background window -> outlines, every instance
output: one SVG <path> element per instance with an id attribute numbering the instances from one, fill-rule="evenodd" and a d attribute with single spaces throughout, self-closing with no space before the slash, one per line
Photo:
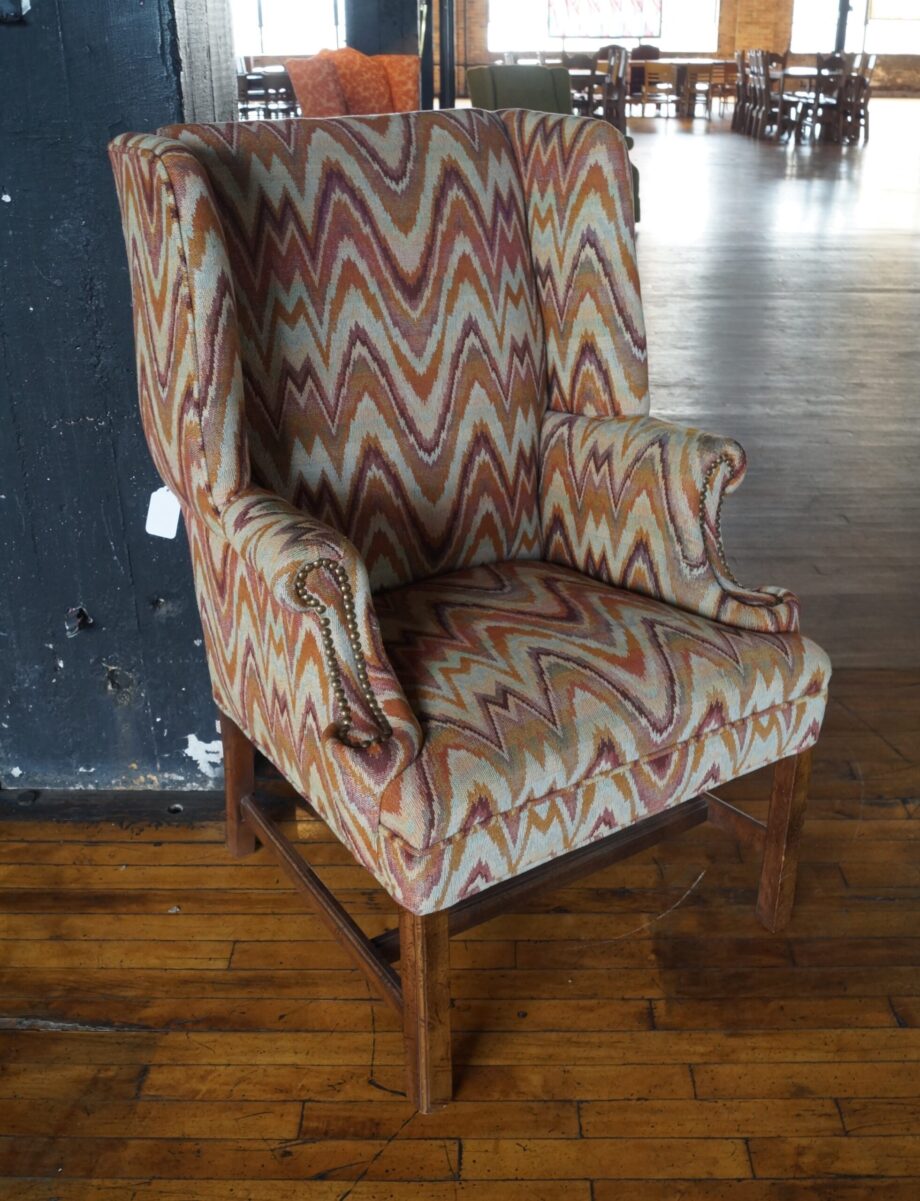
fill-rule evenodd
<path id="1" fill-rule="evenodd" d="M 684 52 L 713 52 L 717 49 L 719 0 L 618 0 L 614 5 L 600 0 L 526 0 L 489 0 L 488 49 L 493 52 L 539 50 L 553 51 L 591 49 L 603 41 L 619 41 L 626 45 L 642 42 L 658 45 L 663 51 Z M 660 36 L 638 32 L 640 27 L 656 29 L 660 11 Z M 567 20 L 573 32 L 562 37 L 561 26 Z M 587 29 L 595 31 L 585 37 Z"/>
<path id="2" fill-rule="evenodd" d="M 846 44 L 846 50 L 854 52 L 908 54 L 920 54 L 920 0 L 851 0 L 851 10 L 848 18 Z"/>
<path id="3" fill-rule="evenodd" d="M 230 0 L 233 25 L 235 55 L 241 56 L 271 55 L 276 56 L 312 54 L 322 49 L 333 49 L 344 44 L 344 16 L 339 13 L 340 3 L 335 0 Z"/>
<path id="4" fill-rule="evenodd" d="M 805 54 L 830 53 L 835 47 L 839 13 L 839 0 L 795 0 L 793 11 L 793 18 L 790 49 L 792 53 Z"/>

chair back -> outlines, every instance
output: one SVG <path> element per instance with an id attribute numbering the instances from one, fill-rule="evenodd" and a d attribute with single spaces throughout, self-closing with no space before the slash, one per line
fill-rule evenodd
<path id="1" fill-rule="evenodd" d="M 698 102 L 703 102 L 707 116 L 711 115 L 711 106 L 713 86 L 713 66 L 689 65 L 685 70 L 683 90 L 683 101 L 687 114 L 693 118 L 696 114 L 696 107 Z"/>
<path id="2" fill-rule="evenodd" d="M 625 47 L 614 45 L 607 48 L 607 60 L 602 89 L 603 117 L 623 133 L 626 133 L 626 112 L 629 93 L 629 53 Z"/>
<path id="3" fill-rule="evenodd" d="M 826 55 L 818 54 L 816 58 L 816 96 L 822 101 L 842 104 L 847 81 L 852 67 L 853 55 L 836 53 Z"/>
<path id="4" fill-rule="evenodd" d="M 677 68 L 671 64 L 660 65 L 653 61 L 644 63 L 643 68 L 645 75 L 645 90 L 649 92 L 660 92 L 676 89 L 677 77 Z"/>
<path id="5" fill-rule="evenodd" d="M 366 563 L 373 587 L 395 585 L 464 566 L 540 555 L 541 539 L 537 498 L 540 426 L 547 406 L 599 413 L 648 411 L 644 337 L 632 252 L 630 181 L 625 146 L 606 124 L 536 114 L 454 110 L 391 116 L 172 127 L 161 136 L 123 135 L 111 146 L 131 267 L 142 414 L 156 464 L 191 516 L 206 523 L 251 481 L 349 536 Z"/>
<path id="6" fill-rule="evenodd" d="M 567 69 L 560 67 L 546 67 L 538 65 L 523 65 L 494 64 L 490 66 L 469 68 L 467 72 L 467 85 L 473 107 L 490 110 L 520 108 L 553 113 L 568 114 L 572 113 L 572 99 L 570 79 Z"/>
<path id="7" fill-rule="evenodd" d="M 735 85 L 735 104 L 731 124 L 732 129 L 736 131 L 743 131 L 746 127 L 749 115 L 750 97 L 749 64 L 743 51 L 738 51 L 735 55 L 736 68 Z"/>
<path id="8" fill-rule="evenodd" d="M 735 62 L 714 63 L 710 68 L 710 82 L 713 87 L 727 94 L 736 88 L 736 83 L 739 72 Z"/>
<path id="9" fill-rule="evenodd" d="M 634 61 L 641 61 L 654 60 L 661 57 L 661 52 L 659 47 L 648 44 L 640 44 L 631 51 L 631 59 Z"/>
<path id="10" fill-rule="evenodd" d="M 573 107 L 572 111 L 588 116 L 593 115 L 601 85 L 601 76 L 598 70 L 598 53 L 587 53 L 573 54 L 565 52 L 561 56 L 561 65 L 568 71 Z"/>

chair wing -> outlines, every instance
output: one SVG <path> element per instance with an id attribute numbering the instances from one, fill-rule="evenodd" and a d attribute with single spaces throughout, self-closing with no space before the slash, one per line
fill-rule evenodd
<path id="1" fill-rule="evenodd" d="M 623 135 L 605 122 L 519 110 L 501 113 L 516 154 L 523 184 L 532 257 L 545 337 L 549 409 L 601 416 L 631 416 L 649 411 L 646 338 L 635 250 L 632 199 L 632 176 Z"/>
<path id="2" fill-rule="evenodd" d="M 234 284 L 213 189 L 199 161 L 183 145 L 163 137 L 124 135 L 110 146 L 122 214 L 132 285 L 139 396 L 146 436 L 159 473 L 180 499 L 185 518 L 215 700 L 321 808 L 329 822 L 363 862 L 370 860 L 375 818 L 367 800 L 416 756 L 420 730 L 386 657 L 374 615 L 365 567 L 351 543 L 338 531 L 252 485 L 243 411 L 243 389 Z M 295 577 L 302 568 L 306 601 L 294 592 Z M 357 797 L 353 808 L 335 803 L 333 797 Z"/>
<path id="3" fill-rule="evenodd" d="M 250 481 L 242 419 L 242 385 L 234 288 L 213 189 L 197 161 L 181 144 L 155 136 L 125 135 L 112 142 L 110 152 L 122 214 L 134 303 L 134 328 L 140 407 L 151 452 L 160 474 L 184 504 L 208 519 L 215 519 L 224 501 Z"/>

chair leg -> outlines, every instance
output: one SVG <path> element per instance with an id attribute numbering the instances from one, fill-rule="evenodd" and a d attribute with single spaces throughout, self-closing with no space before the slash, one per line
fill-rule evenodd
<path id="1" fill-rule="evenodd" d="M 403 1016 L 408 1098 L 421 1113 L 428 1113 L 451 1100 L 452 1086 L 448 918 L 446 911 L 421 917 L 401 909 L 400 914 L 400 972 L 403 995 Z"/>
<path id="2" fill-rule="evenodd" d="M 761 923 L 773 933 L 783 929 L 790 919 L 794 899 L 800 840 L 804 822 L 811 763 L 811 750 L 798 755 L 782 759 L 774 767 L 772 792 L 768 814 L 764 854 L 755 913 Z"/>
<path id="3" fill-rule="evenodd" d="M 243 819 L 240 810 L 240 802 L 244 796 L 254 791 L 255 777 L 255 749 L 247 737 L 229 717 L 221 713 L 220 718 L 225 785 L 226 821 L 226 840 L 229 852 L 235 857 L 242 857 L 252 853 L 256 848 L 256 837 Z"/>

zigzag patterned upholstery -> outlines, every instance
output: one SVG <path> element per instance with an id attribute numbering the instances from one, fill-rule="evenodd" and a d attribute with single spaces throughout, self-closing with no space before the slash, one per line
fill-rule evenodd
<path id="1" fill-rule="evenodd" d="M 828 671 L 826 655 L 808 639 L 741 630 L 593 580 L 562 566 L 518 560 L 454 572 L 380 595 L 375 604 L 389 658 L 421 723 L 423 740 L 420 755 L 384 792 L 381 803 L 383 870 L 391 888 L 422 912 L 448 906 L 476 891 L 604 836 L 736 776 L 773 762 L 811 743 L 821 727 Z"/>
<path id="2" fill-rule="evenodd" d="M 175 128 L 158 135 L 124 135 L 111 145 L 133 286 L 141 412 L 155 464 L 183 504 L 215 701 L 314 806 L 356 856 L 406 909 L 425 914 L 671 806 L 709 786 L 811 746 L 820 730 L 830 672 L 825 654 L 797 633 L 796 599 L 779 589 L 746 591 L 731 578 L 718 535 L 721 498 L 740 482 L 745 460 L 737 444 L 649 418 L 645 336 L 629 204 L 630 174 L 622 137 L 606 123 L 532 113 L 471 111 Z"/>

